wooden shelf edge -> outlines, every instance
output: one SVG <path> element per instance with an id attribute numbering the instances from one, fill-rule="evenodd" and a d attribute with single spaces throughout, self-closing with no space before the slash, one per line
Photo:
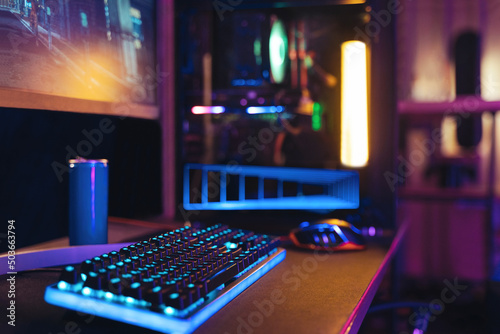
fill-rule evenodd
<path id="1" fill-rule="evenodd" d="M 459 97 L 452 101 L 432 102 L 401 101 L 398 102 L 398 110 L 399 114 L 450 114 L 473 113 L 479 113 L 500 110 L 500 101 L 486 101 L 479 97 L 475 96 L 467 96 L 463 97 Z"/>
<path id="2" fill-rule="evenodd" d="M 490 195 L 487 189 L 466 189 L 444 188 L 405 188 L 403 187 L 398 189 L 398 199 L 421 200 L 451 200 L 449 201 L 458 200 L 478 200 L 480 201 L 489 199 Z"/>

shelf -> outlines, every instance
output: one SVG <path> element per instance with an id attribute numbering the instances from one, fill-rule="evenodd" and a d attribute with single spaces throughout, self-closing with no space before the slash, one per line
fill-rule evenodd
<path id="1" fill-rule="evenodd" d="M 427 188 L 419 187 L 401 187 L 398 191 L 398 198 L 408 200 L 437 201 L 435 200 L 446 201 L 466 200 L 481 201 L 489 200 L 489 195 L 487 189 L 440 188 L 434 187 L 425 187 Z"/>
<path id="2" fill-rule="evenodd" d="M 401 114 L 449 114 L 472 113 L 480 113 L 490 111 L 495 111 L 500 110 L 500 101 L 487 101 L 475 96 L 468 96 L 464 97 L 459 97 L 452 101 L 432 102 L 398 101 L 398 112 Z"/>

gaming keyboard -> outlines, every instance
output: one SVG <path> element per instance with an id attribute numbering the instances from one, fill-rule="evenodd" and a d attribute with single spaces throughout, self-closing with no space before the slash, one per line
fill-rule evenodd
<path id="1" fill-rule="evenodd" d="M 166 333 L 190 333 L 285 258 L 286 251 L 278 247 L 280 239 L 265 235 L 261 235 L 241 229 L 231 229 L 223 225 L 216 225 L 205 229 L 196 230 L 187 226 L 86 260 L 80 266 L 68 266 L 63 270 L 59 282 L 46 288 L 45 299 L 48 303 L 74 310 L 128 323 Z"/>

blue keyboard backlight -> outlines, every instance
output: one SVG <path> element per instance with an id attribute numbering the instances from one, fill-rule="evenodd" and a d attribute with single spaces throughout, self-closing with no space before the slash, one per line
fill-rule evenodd
<path id="1" fill-rule="evenodd" d="M 287 252 L 279 247 L 280 238 L 232 228 L 219 224 L 201 231 L 193 230 L 187 227 L 163 234 L 107 254 L 86 260 L 78 267 L 66 267 L 61 275 L 59 282 L 47 287 L 44 298 L 48 303 L 77 311 L 91 314 L 162 332 L 179 334 L 190 333 L 283 260 Z"/>

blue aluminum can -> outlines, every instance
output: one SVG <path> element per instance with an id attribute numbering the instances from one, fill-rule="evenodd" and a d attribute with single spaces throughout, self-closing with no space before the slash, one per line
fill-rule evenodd
<path id="1" fill-rule="evenodd" d="M 69 177 L 69 235 L 70 245 L 104 244 L 108 242 L 108 228 L 107 224 L 108 214 L 108 162 L 106 159 L 94 160 L 88 160 L 81 158 L 69 160 L 69 166 L 70 170 Z"/>

